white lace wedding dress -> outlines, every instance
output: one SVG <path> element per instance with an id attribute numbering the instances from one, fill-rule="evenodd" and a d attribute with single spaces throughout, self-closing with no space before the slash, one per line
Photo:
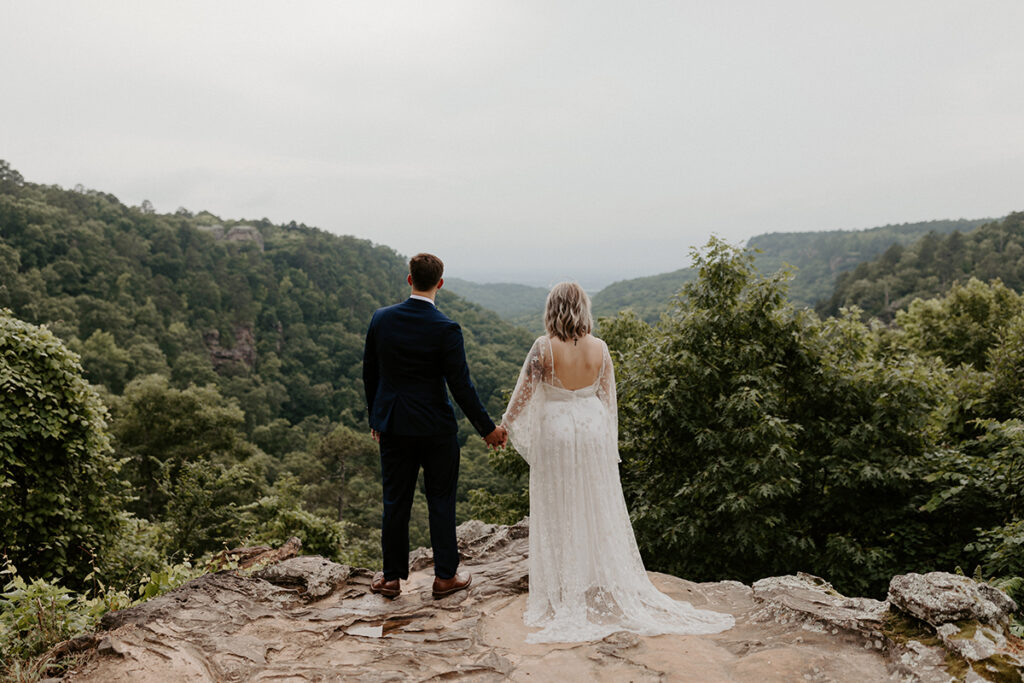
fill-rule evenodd
<path id="1" fill-rule="evenodd" d="M 556 375 L 549 337 L 541 336 L 533 343 L 503 419 L 514 447 L 530 465 L 529 591 L 524 622 L 541 630 L 527 636 L 527 642 L 576 642 L 597 640 L 622 629 L 643 635 L 716 633 L 734 626 L 732 615 L 697 609 L 687 602 L 673 600 L 655 588 L 647 576 L 636 543 L 621 488 L 618 466 L 616 393 L 613 366 L 605 344 L 603 366 L 593 385 L 575 390 L 564 389 Z"/>

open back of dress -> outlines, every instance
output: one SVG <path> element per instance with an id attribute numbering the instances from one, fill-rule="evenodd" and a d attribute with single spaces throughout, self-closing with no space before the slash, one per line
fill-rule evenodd
<path id="1" fill-rule="evenodd" d="M 614 370 L 606 344 L 600 373 L 592 385 L 572 391 L 562 387 L 555 376 L 550 340 L 545 335 L 536 340 L 525 362 L 503 420 L 513 445 L 530 465 L 530 575 L 525 623 L 542 629 L 526 638 L 530 642 L 575 642 L 597 640 L 622 629 L 645 635 L 715 633 L 731 627 L 734 621 L 731 615 L 696 609 L 688 603 L 673 600 L 653 587 L 644 569 L 624 501 L 618 472 L 617 417 Z"/>

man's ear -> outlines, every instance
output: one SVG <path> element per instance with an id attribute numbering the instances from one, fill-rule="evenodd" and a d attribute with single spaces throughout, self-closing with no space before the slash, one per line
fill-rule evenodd
<path id="1" fill-rule="evenodd" d="M 413 284 L 411 274 L 407 275 L 407 282 L 411 287 Z"/>
<path id="2" fill-rule="evenodd" d="M 444 282 L 444 280 L 442 277 L 438 282 L 436 288 L 439 289 L 443 286 Z"/>

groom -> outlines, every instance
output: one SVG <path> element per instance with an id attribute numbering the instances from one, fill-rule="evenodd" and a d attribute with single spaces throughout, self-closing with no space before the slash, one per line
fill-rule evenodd
<path id="1" fill-rule="evenodd" d="M 507 438 L 506 430 L 493 424 L 475 391 L 466 361 L 461 327 L 436 309 L 434 299 L 443 282 L 443 263 L 437 256 L 421 253 L 410 259 L 408 281 L 413 291 L 407 301 L 375 311 L 368 329 L 363 360 L 363 376 L 372 436 L 380 445 L 383 486 L 383 513 L 382 532 L 383 570 L 372 579 L 371 591 L 393 599 L 401 593 L 400 579 L 408 579 L 408 524 L 419 468 L 423 468 L 435 572 L 432 593 L 436 599 L 466 588 L 472 583 L 470 574 L 458 571 L 459 558 L 455 530 L 455 501 L 460 457 L 455 414 L 446 392 L 448 388 L 474 427 L 491 447 L 503 446 Z"/>

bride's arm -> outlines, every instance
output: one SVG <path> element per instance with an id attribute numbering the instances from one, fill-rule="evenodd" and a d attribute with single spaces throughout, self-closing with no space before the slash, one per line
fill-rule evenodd
<path id="1" fill-rule="evenodd" d="M 614 373 L 614 366 L 606 343 L 602 340 L 604 355 L 603 367 L 598 386 L 598 395 L 607 410 L 612 427 L 616 442 L 617 442 L 617 400 L 616 385 Z"/>
<path id="2" fill-rule="evenodd" d="M 529 405 L 535 391 L 543 379 L 546 353 L 540 337 L 533 344 L 521 369 L 518 380 L 502 419 L 503 424 L 516 421 L 523 412 Z"/>
<path id="3" fill-rule="evenodd" d="M 502 419 L 502 424 L 508 431 L 514 447 L 528 462 L 531 438 L 531 429 L 529 417 L 535 394 L 544 378 L 549 359 L 544 338 L 540 337 L 534 343 L 523 365 L 516 385 Z"/>

